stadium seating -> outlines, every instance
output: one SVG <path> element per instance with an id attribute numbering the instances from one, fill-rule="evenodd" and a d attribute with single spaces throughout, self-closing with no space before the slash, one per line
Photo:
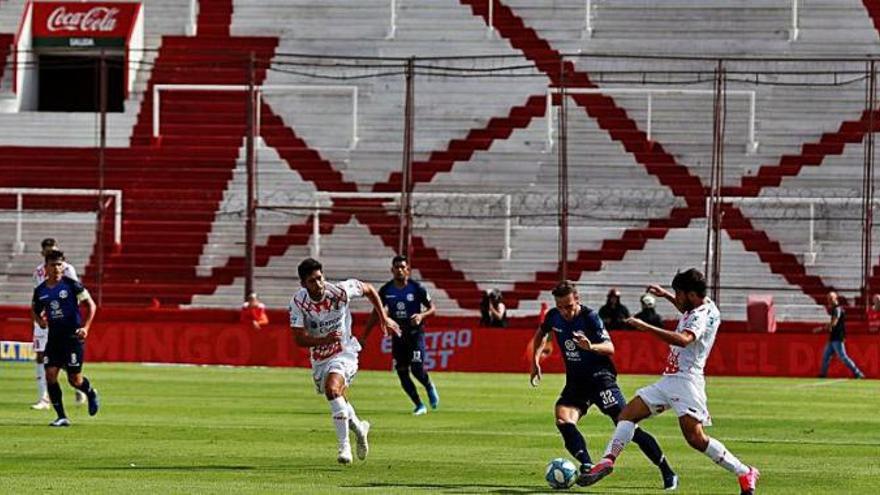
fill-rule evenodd
<path id="1" fill-rule="evenodd" d="M 196 91 L 162 93 L 160 139 L 152 134 L 152 87 L 160 83 L 245 84 L 248 52 L 277 65 L 257 68 L 257 81 L 267 85 L 317 84 L 312 72 L 291 70 L 279 62 L 303 62 L 294 52 L 380 57 L 498 55 L 493 59 L 464 61 L 463 69 L 534 65 L 523 77 L 485 72 L 476 77 L 416 76 L 415 173 L 416 193 L 488 193 L 512 197 L 511 259 L 503 259 L 503 225 L 497 205 L 472 198 L 469 212 L 488 211 L 491 219 L 442 218 L 417 209 L 414 257 L 417 277 L 429 281 L 440 306 L 449 314 L 474 312 L 482 289 L 501 287 L 515 311 L 533 313 L 557 274 L 556 220 L 557 148 L 547 144 L 547 85 L 614 88 L 646 87 L 637 78 L 608 81 L 608 71 L 713 70 L 714 60 L 657 61 L 622 58 L 580 58 L 561 63 L 559 53 L 681 53 L 735 57 L 742 49 L 771 56 L 812 55 L 849 56 L 853 50 L 876 51 L 877 35 L 870 14 L 860 3 L 825 0 L 801 8 L 798 40 L 790 41 L 790 2 L 594 1 L 593 32 L 585 36 L 583 2 L 498 2 L 493 10 L 495 31 L 487 29 L 488 5 L 482 0 L 400 2 L 393 39 L 386 1 L 202 0 L 198 9 L 198 37 L 185 37 L 186 2 L 165 1 L 147 6 L 147 46 L 156 49 L 123 113 L 111 116 L 107 187 L 124 189 L 125 224 L 122 250 L 105 252 L 105 302 L 118 303 L 237 307 L 243 292 L 243 220 L 245 103 L 242 94 Z M 570 275 L 587 285 L 589 304 L 598 305 L 608 284 L 625 287 L 624 302 L 634 307 L 642 285 L 667 281 L 676 268 L 703 263 L 705 245 L 704 197 L 710 174 L 712 95 L 654 96 L 649 140 L 645 95 L 574 95 L 568 102 L 568 147 L 571 188 Z M 361 61 L 348 71 L 373 76 L 336 83 L 358 88 L 358 141 L 350 148 L 351 97 L 347 93 L 267 92 L 262 100 L 258 159 L 260 199 L 262 205 L 311 205 L 316 191 L 393 193 L 400 190 L 404 83 L 399 69 Z M 823 87 L 758 85 L 743 75 L 727 88 L 756 92 L 756 150 L 748 150 L 748 104 L 741 96 L 728 99 L 724 192 L 737 196 L 853 196 L 861 181 L 860 143 L 867 129 L 861 82 Z M 748 292 L 774 292 L 781 319 L 818 319 L 824 314 L 816 303 L 830 286 L 856 288 L 860 277 L 853 223 L 817 223 L 815 264 L 806 267 L 806 221 L 786 222 L 778 214 L 795 209 L 743 203 L 725 210 L 722 264 L 724 313 L 742 320 Z M 39 150 L 8 145 L 82 147 L 52 153 L 39 170 L 56 170 L 65 187 L 95 187 L 93 116 L 58 116 L 45 139 L 32 132 L 50 119 L 39 115 L 1 115 L 3 169 L 18 171 L 0 180 L 0 186 L 42 183 L 25 175 L 39 167 Z M 321 255 L 332 278 L 356 276 L 378 283 L 388 277 L 388 263 L 397 246 L 397 213 L 379 200 L 336 199 L 333 205 L 355 207 L 320 214 Z M 295 263 L 312 251 L 312 215 L 301 210 L 261 210 L 257 241 L 257 289 L 270 307 L 283 307 L 296 284 Z M 742 73 L 798 69 L 793 63 L 736 61 L 727 68 Z M 828 61 L 811 64 L 811 69 L 846 72 L 854 65 Z M 9 9 L 22 8 L 10 1 L 0 6 L 0 28 L 6 28 Z M 769 82 L 808 83 L 810 77 L 793 75 Z M 687 87 L 712 89 L 710 78 Z M 95 276 L 94 252 L 85 275 Z M 681 87 L 671 75 L 667 87 Z"/>

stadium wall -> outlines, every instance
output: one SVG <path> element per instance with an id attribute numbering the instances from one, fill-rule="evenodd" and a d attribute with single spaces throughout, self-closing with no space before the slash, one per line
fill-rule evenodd
<path id="1" fill-rule="evenodd" d="M 309 366 L 307 353 L 293 343 L 283 312 L 273 312 L 271 324 L 258 332 L 237 322 L 238 312 L 211 310 L 137 310 L 108 310 L 94 323 L 89 337 L 86 358 L 87 362 L 146 362 L 256 366 L 304 367 Z M 818 375 L 821 356 L 827 337 L 809 332 L 815 324 L 783 325 L 781 334 L 746 333 L 742 322 L 732 322 L 722 326 L 707 368 L 707 374 L 735 376 L 790 376 L 809 377 Z M 534 319 L 517 321 L 516 326 L 506 329 L 478 328 L 476 319 L 460 317 L 439 317 L 431 320 L 426 335 L 426 365 L 431 370 L 482 372 L 527 372 L 529 368 L 530 344 L 536 323 Z M 612 334 L 616 349 L 615 360 L 620 373 L 658 374 L 662 370 L 668 348 L 650 336 L 636 332 L 619 331 Z M 854 330 L 846 341 L 849 354 L 869 377 L 880 376 L 880 338 Z M 0 341 L 30 341 L 32 332 L 25 308 L 0 308 Z M 371 335 L 361 355 L 361 369 L 391 369 L 390 345 L 376 331 Z M 562 372 L 562 363 L 555 347 L 544 363 L 545 372 Z M 829 376 L 848 376 L 845 368 L 835 360 Z"/>

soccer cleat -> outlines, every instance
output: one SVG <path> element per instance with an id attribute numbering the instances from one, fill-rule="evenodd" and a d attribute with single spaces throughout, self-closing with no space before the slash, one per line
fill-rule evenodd
<path id="1" fill-rule="evenodd" d="M 365 460 L 369 452 L 368 435 L 371 426 L 369 422 L 364 420 L 360 422 L 360 429 L 355 430 L 356 444 L 356 455 L 359 460 Z"/>
<path id="2" fill-rule="evenodd" d="M 439 405 L 440 399 L 436 387 L 432 384 L 431 388 L 427 390 L 430 405 L 432 409 L 437 409 Z"/>
<path id="3" fill-rule="evenodd" d="M 414 416 L 418 416 L 427 414 L 427 408 L 424 404 L 420 404 L 413 410 L 413 414 Z"/>
<path id="4" fill-rule="evenodd" d="M 84 405 L 87 401 L 87 395 L 81 391 L 77 390 L 75 394 L 75 404 L 80 405 Z"/>
<path id="5" fill-rule="evenodd" d="M 54 427 L 67 427 L 71 425 L 69 419 L 65 417 L 61 417 L 50 423 L 49 426 Z"/>
<path id="6" fill-rule="evenodd" d="M 679 478 L 677 474 L 673 473 L 669 473 L 668 475 L 664 475 L 663 478 L 664 490 L 668 491 L 672 491 L 676 490 L 678 486 Z"/>
<path id="7" fill-rule="evenodd" d="M 588 473 L 584 474 L 582 473 L 578 478 L 576 482 L 579 486 L 591 486 L 612 473 L 614 464 L 614 461 L 608 458 L 604 458 L 597 463 L 596 463 Z"/>
<path id="8" fill-rule="evenodd" d="M 353 459 L 350 444 L 347 444 L 339 448 L 338 456 L 337 459 L 338 463 L 343 464 L 351 464 Z"/>
<path id="9" fill-rule="evenodd" d="M 747 473 L 738 477 L 739 484 L 741 489 L 741 495 L 754 495 L 757 482 L 760 476 L 760 473 L 758 469 L 750 466 Z"/>
<path id="10" fill-rule="evenodd" d="M 87 397 L 88 401 L 88 412 L 90 416 L 95 416 L 98 412 L 100 405 L 99 401 L 99 397 L 96 389 L 92 388 L 92 394 Z"/>
<path id="11" fill-rule="evenodd" d="M 46 410 L 50 409 L 51 405 L 49 399 L 44 397 L 35 403 L 30 406 L 32 409 L 37 410 Z"/>

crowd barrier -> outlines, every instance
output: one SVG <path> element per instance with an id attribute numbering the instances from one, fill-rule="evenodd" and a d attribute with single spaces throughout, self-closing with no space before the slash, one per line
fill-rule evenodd
<path id="1" fill-rule="evenodd" d="M 295 344 L 283 318 L 275 318 L 273 323 L 258 331 L 233 321 L 231 315 L 180 311 L 176 319 L 172 313 L 143 313 L 139 319 L 122 312 L 100 319 L 94 323 L 87 343 L 86 362 L 140 362 L 302 367 L 309 366 L 307 353 Z M 430 370 L 480 372 L 529 372 L 530 345 L 535 326 L 503 329 L 477 328 L 475 318 L 438 318 L 431 319 L 426 332 L 426 367 Z M 735 376 L 817 376 L 827 335 L 789 332 L 766 334 L 731 331 L 738 326 L 731 324 L 720 330 L 707 367 L 707 374 Z M 620 373 L 659 374 L 665 362 L 668 347 L 649 335 L 633 331 L 611 332 L 616 350 L 614 359 Z M 875 334 L 855 334 L 846 339 L 848 353 L 869 377 L 880 376 L 880 338 Z M 361 369 L 391 369 L 390 345 L 377 331 L 370 336 L 360 357 Z M 17 313 L 0 314 L 0 341 L 30 341 L 32 331 L 24 310 Z M 545 372 L 559 372 L 564 369 L 556 345 L 543 364 Z M 835 359 L 829 376 L 847 376 L 849 372 Z"/>

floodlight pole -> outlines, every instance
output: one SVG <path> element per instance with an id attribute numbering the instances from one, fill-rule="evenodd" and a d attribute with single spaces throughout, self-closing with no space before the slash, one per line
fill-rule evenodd
<path id="1" fill-rule="evenodd" d="M 560 281 L 568 280 L 568 218 L 569 214 L 568 203 L 568 174 L 567 151 L 567 100 L 565 74 L 565 59 L 563 56 L 560 61 L 559 116 L 557 120 L 559 137 L 558 144 L 558 224 L 559 227 L 558 248 Z M 550 104 L 552 105 L 552 98 Z"/>
<path id="2" fill-rule="evenodd" d="M 399 218 L 399 231 L 398 254 L 404 255 L 411 258 L 412 252 L 412 194 L 413 184 L 412 175 L 414 128 L 414 66 L 415 58 L 411 57 L 406 61 L 405 78 L 404 130 L 403 141 L 402 172 Z"/>
<path id="3" fill-rule="evenodd" d="M 873 260 L 872 253 L 873 212 L 874 194 L 874 141 L 876 98 L 876 70 L 875 61 L 871 60 L 867 67 L 868 72 L 865 99 L 865 109 L 867 113 L 867 130 L 863 144 L 863 161 L 862 228 L 862 273 L 861 296 L 866 319 L 871 302 L 871 281 Z"/>
<path id="4" fill-rule="evenodd" d="M 721 243 L 723 212 L 723 200 L 722 193 L 724 169 L 724 144 L 726 113 L 726 88 L 723 61 L 718 59 L 715 74 L 713 110 L 713 126 L 712 159 L 710 186 L 708 193 L 706 252 L 706 277 L 710 285 L 711 297 L 716 304 L 720 304 L 721 254 Z"/>

